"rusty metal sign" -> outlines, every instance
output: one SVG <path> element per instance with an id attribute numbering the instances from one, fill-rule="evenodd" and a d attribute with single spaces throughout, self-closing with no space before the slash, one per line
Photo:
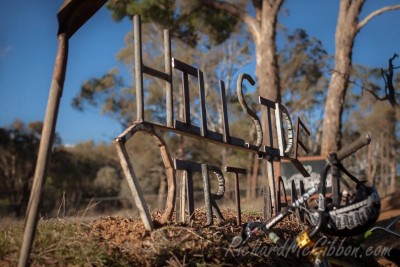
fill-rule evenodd
<path id="1" fill-rule="evenodd" d="M 248 74 L 242 74 L 238 76 L 236 90 L 238 100 L 244 112 L 249 115 L 255 126 L 257 137 L 255 141 L 246 141 L 230 134 L 228 119 L 227 105 L 224 82 L 220 79 L 220 98 L 222 109 L 223 130 L 221 134 L 207 128 L 207 114 L 203 72 L 199 69 L 192 66 L 173 57 L 171 51 L 171 38 L 168 30 L 164 30 L 165 71 L 163 72 L 144 64 L 142 58 L 141 18 L 137 14 L 133 19 L 134 27 L 135 81 L 137 114 L 136 121 L 120 135 L 114 141 L 127 180 L 145 226 L 149 230 L 154 229 L 148 209 L 138 180 L 130 163 L 130 159 L 125 147 L 125 143 L 137 131 L 144 131 L 156 137 L 162 148 L 162 153 L 168 176 L 168 186 L 169 190 L 166 207 L 163 216 L 163 220 L 170 220 L 176 203 L 176 170 L 184 170 L 184 176 L 180 183 L 179 207 L 176 211 L 178 215 L 178 220 L 185 221 L 185 211 L 188 215 L 189 221 L 193 220 L 194 213 L 192 173 L 197 172 L 202 173 L 204 188 L 204 195 L 207 214 L 207 224 L 212 224 L 213 208 L 219 219 L 224 220 L 215 201 L 223 195 L 221 184 L 224 180 L 224 176 L 220 168 L 210 165 L 185 161 L 175 158 L 172 171 L 172 161 L 166 145 L 157 131 L 166 131 L 212 143 L 216 145 L 229 147 L 233 149 L 243 150 L 249 153 L 255 153 L 262 159 L 266 161 L 268 169 L 269 198 L 265 205 L 273 207 L 266 216 L 271 216 L 272 210 L 280 209 L 279 193 L 286 190 L 276 190 L 275 181 L 281 181 L 274 177 L 273 162 L 279 162 L 283 159 L 290 160 L 303 176 L 310 176 L 297 157 L 299 146 L 306 151 L 308 150 L 299 136 L 299 131 L 304 131 L 309 136 L 309 132 L 301 120 L 297 120 L 295 132 L 290 115 L 285 106 L 259 96 L 259 104 L 268 110 L 268 129 L 262 129 L 259 117 L 247 104 L 243 95 L 242 86 L 245 81 L 254 86 L 256 81 Z M 166 116 L 166 124 L 155 123 L 145 119 L 143 74 L 160 79 L 165 82 Z M 182 121 L 174 119 L 173 78 L 173 69 L 181 73 L 181 86 L 184 112 Z M 189 77 L 197 79 L 200 107 L 200 125 L 195 125 L 191 119 L 190 102 Z M 240 200 L 238 180 L 238 174 L 247 171 L 232 166 L 223 168 L 225 172 L 233 172 L 236 176 L 236 201 L 238 216 L 238 224 L 240 224 Z M 209 172 L 216 173 L 221 189 L 215 194 L 211 194 L 209 187 L 210 180 Z M 277 148 L 263 144 L 263 134 L 266 130 L 270 137 L 276 136 L 278 141 Z M 272 124 L 276 125 L 277 132 L 273 132 Z M 275 115 L 275 122 L 271 115 L 273 111 Z"/>

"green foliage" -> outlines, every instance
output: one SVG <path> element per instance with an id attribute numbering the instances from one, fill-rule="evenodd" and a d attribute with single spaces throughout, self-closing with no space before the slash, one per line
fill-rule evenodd
<path id="1" fill-rule="evenodd" d="M 293 111 L 297 111 L 303 109 L 309 109 L 318 104 L 321 109 L 324 99 L 323 95 L 328 83 L 323 71 L 328 68 L 329 58 L 320 41 L 315 38 L 309 37 L 307 33 L 301 29 L 297 29 L 291 34 L 287 35 L 287 40 L 283 49 L 279 55 L 280 68 L 281 86 L 284 91 L 283 98 L 287 106 Z"/>
<path id="2" fill-rule="evenodd" d="M 218 9 L 215 9 L 203 4 L 202 1 L 168 0 L 144 0 L 140 1 L 132 0 L 115 0 L 107 2 L 107 8 L 111 10 L 113 19 L 117 21 L 121 20 L 126 16 L 132 18 L 135 14 L 140 14 L 143 22 L 146 23 L 150 22 L 155 23 L 165 28 L 172 29 L 171 34 L 185 43 L 193 47 L 197 45 L 201 39 L 202 34 L 208 36 L 208 45 L 215 44 L 219 44 L 225 41 L 235 29 L 238 22 L 238 18 Z"/>
<path id="3" fill-rule="evenodd" d="M 33 122 L 27 125 L 16 119 L 11 126 L 0 129 L 0 177 L 2 181 L 0 184 L 0 199 L 5 200 L 10 204 L 13 212 L 18 216 L 22 215 L 27 204 L 29 193 L 29 187 L 33 177 L 39 143 L 42 124 L 41 122 Z M 57 137 L 55 143 L 56 145 L 59 142 Z"/>
<path id="4" fill-rule="evenodd" d="M 86 103 L 95 107 L 102 105 L 101 112 L 108 115 L 117 116 L 116 119 L 120 121 L 123 125 L 127 125 L 132 119 L 131 115 L 133 110 L 135 109 L 135 102 L 131 93 L 123 87 L 124 82 L 121 76 L 118 75 L 118 70 L 114 68 L 100 78 L 93 78 L 84 82 L 79 93 L 72 101 L 72 106 L 82 112 Z M 132 112 L 127 112 L 128 110 Z"/>
<path id="5" fill-rule="evenodd" d="M 51 211 L 54 207 L 55 203 L 60 204 L 63 193 L 66 200 L 64 204 L 69 213 L 73 213 L 87 205 L 89 200 L 94 197 L 114 196 L 118 194 L 113 190 L 119 187 L 118 181 L 121 176 L 119 164 L 115 149 L 111 145 L 101 144 L 96 144 L 90 141 L 84 143 L 78 144 L 72 147 L 61 147 L 53 151 L 52 160 L 49 169 L 49 181 L 45 187 L 48 192 L 53 192 L 54 195 L 49 195 L 44 199 L 53 203 L 53 207 L 47 205 L 47 211 Z M 113 187 L 107 189 L 107 184 Z M 106 181 L 108 177 L 111 181 Z"/>

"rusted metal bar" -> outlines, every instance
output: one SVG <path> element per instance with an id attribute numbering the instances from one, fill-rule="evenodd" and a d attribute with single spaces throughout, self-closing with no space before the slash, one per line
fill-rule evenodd
<path id="1" fill-rule="evenodd" d="M 267 166 L 268 186 L 268 190 L 267 188 L 268 195 L 264 196 L 264 201 L 269 207 L 268 201 L 271 201 L 271 205 L 276 209 L 277 208 L 276 201 L 276 188 L 274 176 L 274 167 L 273 162 L 275 159 L 280 160 L 280 150 L 278 150 L 278 157 L 272 155 L 271 150 L 274 149 L 273 145 L 272 118 L 271 114 L 271 110 L 276 108 L 275 102 L 269 100 L 260 96 L 259 97 L 259 103 L 267 108 L 267 119 L 269 140 L 269 144 L 266 144 L 270 147 L 265 147 L 266 152 L 267 156 Z M 268 207 L 264 207 L 265 210 L 264 214 L 265 219 L 268 219 L 272 217 L 272 208 L 271 211 Z M 270 214 L 265 214 L 267 212 Z"/>
<path id="2" fill-rule="evenodd" d="M 301 179 L 299 182 L 299 186 L 300 194 L 301 196 L 305 194 L 305 190 L 304 183 Z M 304 210 L 298 210 L 299 212 L 299 220 L 303 222 L 305 221 L 305 215 Z M 309 203 L 305 202 L 303 204 L 305 208 L 305 210 L 308 210 L 308 204 Z"/>
<path id="3" fill-rule="evenodd" d="M 290 161 L 296 168 L 304 177 L 310 177 L 310 175 L 306 169 L 304 167 L 300 161 L 296 158 L 283 158 Z"/>
<path id="4" fill-rule="evenodd" d="M 142 192 L 138 179 L 137 179 L 130 161 L 129 160 L 129 156 L 123 143 L 117 138 L 114 143 L 115 143 L 120 162 L 129 187 L 136 205 L 139 211 L 140 216 L 143 222 L 146 229 L 149 230 L 154 230 L 154 226 L 152 222 L 151 216 Z"/>
<path id="5" fill-rule="evenodd" d="M 268 122 L 267 120 L 268 126 L 269 142 L 270 143 L 266 145 L 272 148 L 274 147 L 273 143 L 272 120 L 271 113 L 271 109 L 275 109 L 275 102 L 274 102 L 263 97 L 259 96 L 259 103 L 267 108 L 267 114 Z M 266 130 L 265 128 L 264 130 Z"/>
<path id="6" fill-rule="evenodd" d="M 291 202 L 292 204 L 296 201 L 298 197 L 296 187 L 295 182 L 296 181 L 292 180 L 291 185 Z"/>
<path id="7" fill-rule="evenodd" d="M 299 190 L 297 189 L 295 180 L 292 180 L 291 185 L 291 189 L 290 187 L 291 193 L 291 198 L 292 198 L 291 202 L 293 203 L 297 200 L 299 196 L 302 196 L 305 192 L 304 185 L 303 181 L 299 180 Z M 304 211 L 300 209 L 297 209 L 295 213 L 296 218 L 301 222 L 305 221 L 304 216 Z M 301 206 L 305 206 L 307 209 L 307 202 L 301 204 Z"/>
<path id="8" fill-rule="evenodd" d="M 228 115 L 227 111 L 226 94 L 225 86 L 224 81 L 220 80 L 219 82 L 220 90 L 220 95 L 222 107 L 222 112 L 223 112 L 222 116 L 223 130 L 223 141 L 226 143 L 230 143 L 231 141 L 229 128 Z"/>
<path id="9" fill-rule="evenodd" d="M 18 265 L 20 266 L 24 266 L 28 265 L 28 261 L 31 248 L 35 234 L 38 217 L 38 210 L 41 199 L 41 192 L 46 180 L 46 175 L 52 147 L 55 128 L 61 95 L 63 89 L 68 53 L 68 40 L 66 34 L 60 34 L 58 37 L 58 49 L 49 96 L 44 123 L 35 171 L 32 188 L 26 213 L 23 238 Z"/>
<path id="10" fill-rule="evenodd" d="M 239 173 L 241 174 L 245 174 L 247 173 L 247 169 L 237 168 L 225 166 L 224 169 L 225 172 L 231 172 L 235 173 L 235 198 L 236 204 L 237 220 L 237 224 L 238 226 L 241 225 L 241 210 L 240 197 L 239 178 Z"/>
<path id="11" fill-rule="evenodd" d="M 200 172 L 202 171 L 201 166 L 202 165 L 198 163 L 185 160 L 174 159 L 174 166 L 176 170 L 181 170 L 188 171 L 193 173 Z"/>
<path id="12" fill-rule="evenodd" d="M 194 202 L 193 181 L 192 174 L 196 172 L 201 172 L 202 170 L 201 164 L 184 160 L 174 159 L 174 166 L 175 170 L 180 170 L 184 171 L 184 175 L 182 179 L 181 188 L 181 205 L 180 210 L 181 216 L 180 218 L 181 222 L 185 222 L 185 216 L 186 204 L 188 210 L 189 222 L 191 223 L 195 220 L 194 213 Z"/>
<path id="13" fill-rule="evenodd" d="M 221 211 L 217 203 L 216 202 L 216 195 L 212 194 L 211 200 L 211 204 L 213 207 L 216 213 L 216 216 L 219 222 L 221 222 L 225 221 L 225 220 Z"/>
<path id="14" fill-rule="evenodd" d="M 29 265 L 29 257 L 35 235 L 38 218 L 38 209 L 40 204 L 42 191 L 45 184 L 48 166 L 50 159 L 60 102 L 64 85 L 67 62 L 68 54 L 68 42 L 70 37 L 88 20 L 95 14 L 106 1 L 104 0 L 85 1 L 75 0 L 69 0 L 64 2 L 57 14 L 58 24 L 58 31 L 57 35 L 58 43 L 58 48 L 53 73 L 42 132 L 31 192 L 26 212 L 23 237 L 18 262 L 18 267 L 24 267 Z"/>
<path id="15" fill-rule="evenodd" d="M 210 226 L 213 222 L 213 214 L 211 200 L 211 192 L 209 174 L 208 165 L 206 164 L 202 164 L 201 166 L 202 170 L 202 174 L 203 182 L 204 193 L 205 207 L 207 220 L 206 224 Z"/>
<path id="16" fill-rule="evenodd" d="M 198 77 L 198 69 L 177 59 L 176 58 L 172 58 L 172 67 L 188 75 L 190 75 L 196 78 Z"/>
<path id="17" fill-rule="evenodd" d="M 189 83 L 188 79 L 188 75 L 190 75 L 196 78 L 198 78 L 198 71 L 199 70 L 194 67 L 180 61 L 178 59 L 172 58 L 172 67 L 182 72 L 182 93 L 183 97 L 184 113 L 184 123 L 189 125 L 191 124 L 190 105 Z"/>
<path id="18" fill-rule="evenodd" d="M 280 152 L 280 156 L 284 156 L 284 150 L 285 145 L 284 144 L 285 140 L 284 135 L 284 131 L 282 127 L 282 120 L 279 103 L 275 103 L 276 107 L 275 108 L 275 115 L 276 121 L 277 137 L 278 145 Z"/>
<path id="19" fill-rule="evenodd" d="M 270 186 L 264 186 L 263 189 L 263 193 L 264 211 L 264 219 L 267 220 L 271 219 L 272 217 L 272 206 L 271 191 L 269 187 Z"/>
<path id="20" fill-rule="evenodd" d="M 186 73 L 182 73 L 182 90 L 184 111 L 183 116 L 184 114 L 183 120 L 184 118 L 184 123 L 191 125 L 190 103 L 189 87 L 189 83 L 188 76 Z"/>
<path id="21" fill-rule="evenodd" d="M 207 122 L 207 117 L 205 101 L 204 81 L 203 72 L 199 70 L 198 71 L 198 81 L 199 93 L 200 101 L 201 121 L 201 131 L 200 133 L 202 137 L 206 137 L 208 135 Z"/>
<path id="22" fill-rule="evenodd" d="M 327 156 L 331 166 L 332 186 L 332 201 L 333 205 L 339 206 L 340 205 L 341 197 L 340 180 L 342 179 L 340 170 L 338 164 L 337 154 L 335 153 L 331 153 Z"/>
<path id="23" fill-rule="evenodd" d="M 286 191 L 283 180 L 281 176 L 279 176 L 278 179 L 278 189 L 277 198 L 278 196 L 277 203 L 277 212 L 279 212 L 283 209 L 281 208 L 285 208 L 289 205 L 288 204 L 287 198 Z M 283 204 L 282 199 L 282 195 L 283 193 L 284 201 L 285 201 Z"/>
<path id="24" fill-rule="evenodd" d="M 102 7 L 107 0 L 93 0 L 89 1 L 75 0 L 65 0 L 57 13 L 57 17 L 59 26 L 57 36 L 65 32 L 67 39 L 71 38 L 74 34 L 81 27 Z"/>
<path id="25" fill-rule="evenodd" d="M 194 125 L 190 125 L 175 119 L 174 124 L 174 128 L 168 128 L 162 125 L 155 125 L 158 129 L 170 131 L 194 138 L 221 145 L 228 146 L 238 149 L 243 149 L 247 151 L 251 151 L 256 154 L 258 151 L 256 147 L 251 145 L 246 147 L 244 140 L 239 138 L 234 137 L 230 136 L 230 143 L 225 143 L 223 139 L 223 134 L 209 130 L 208 130 L 206 138 L 200 135 L 201 131 L 200 127 Z"/>
<path id="26" fill-rule="evenodd" d="M 181 182 L 179 178 L 177 178 L 176 181 L 176 193 L 175 210 L 175 218 L 176 222 L 181 222 L 181 186 Z M 179 172 L 174 172 L 176 173 L 176 177 L 182 177 L 182 174 Z"/>
<path id="27" fill-rule="evenodd" d="M 233 167 L 227 166 L 225 166 L 224 169 L 225 172 L 228 172 L 240 174 L 247 174 L 247 170 L 242 168 Z"/>
<path id="28" fill-rule="evenodd" d="M 166 97 L 166 104 L 167 126 L 169 127 L 173 127 L 173 122 L 174 118 L 173 111 L 174 113 L 173 106 L 173 88 L 172 67 L 171 45 L 171 39 L 169 30 L 164 30 L 164 42 L 165 64 L 165 71 L 169 76 L 169 80 L 165 83 Z"/>
<path id="29" fill-rule="evenodd" d="M 170 80 L 170 76 L 168 74 L 150 67 L 147 66 L 143 64 L 142 67 L 142 72 L 144 73 L 155 77 L 168 82 Z"/>
<path id="30" fill-rule="evenodd" d="M 134 44 L 135 66 L 135 78 L 136 92 L 137 118 L 136 120 L 140 122 L 144 121 L 144 100 L 143 87 L 142 56 L 142 51 L 141 28 L 141 21 L 139 15 L 134 15 Z"/>
<path id="31" fill-rule="evenodd" d="M 267 170 L 268 184 L 271 202 L 272 206 L 276 209 L 276 186 L 274 177 L 274 165 L 272 160 L 267 160 L 266 162 L 267 166 Z"/>
<path id="32" fill-rule="evenodd" d="M 231 142 L 227 143 L 223 142 L 223 135 L 219 133 L 214 132 L 210 130 L 208 132 L 208 136 L 204 137 L 200 136 L 200 128 L 196 126 L 192 125 L 186 125 L 182 122 L 175 120 L 175 127 L 171 128 L 158 124 L 152 124 L 147 122 L 143 122 L 152 125 L 157 129 L 164 131 L 174 132 L 182 135 L 220 145 L 252 153 L 257 153 L 261 158 L 265 158 L 270 155 L 274 155 L 278 156 L 270 159 L 276 161 L 280 160 L 279 157 L 279 149 L 267 147 L 259 150 L 256 149 L 252 146 L 249 147 L 245 146 L 245 140 L 231 136 Z"/>
<path id="33" fill-rule="evenodd" d="M 194 210 L 195 212 L 194 205 L 194 201 L 193 182 L 193 177 L 192 172 L 187 171 L 187 177 L 186 181 L 187 185 L 186 187 L 187 191 L 187 203 L 188 209 L 189 223 L 193 223 L 195 219 L 195 215 Z"/>
<path id="34" fill-rule="evenodd" d="M 188 174 L 187 171 L 184 171 L 182 177 L 181 176 L 180 193 L 180 222 L 185 222 L 186 203 L 187 195 L 187 178 Z"/>
<path id="35" fill-rule="evenodd" d="M 294 158 L 297 158 L 298 154 L 298 145 L 300 145 L 307 154 L 309 151 L 305 144 L 304 144 L 300 138 L 300 130 L 304 130 L 307 135 L 310 136 L 310 132 L 301 120 L 299 117 L 296 124 L 296 140 L 294 150 Z"/>
<path id="36" fill-rule="evenodd" d="M 237 219 L 237 224 L 238 226 L 241 225 L 241 213 L 240 196 L 239 179 L 239 174 L 235 172 L 235 199 L 236 203 Z"/>

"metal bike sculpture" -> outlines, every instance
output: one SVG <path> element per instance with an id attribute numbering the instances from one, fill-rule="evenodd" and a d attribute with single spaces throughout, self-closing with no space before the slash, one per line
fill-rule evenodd
<path id="1" fill-rule="evenodd" d="M 326 167 L 319 185 L 312 187 L 285 209 L 269 220 L 262 222 L 249 222 L 244 225 L 241 234 L 233 239 L 231 246 L 237 248 L 247 243 L 250 238 L 256 233 L 262 231 L 278 246 L 284 247 L 286 242 L 274 232 L 273 227 L 297 210 L 302 209 L 309 223 L 310 227 L 297 235 L 295 245 L 300 249 L 311 249 L 311 257 L 316 266 L 331 266 L 329 265 L 324 265 L 325 247 L 315 247 L 316 236 L 320 232 L 333 236 L 339 236 L 346 237 L 364 234 L 366 239 L 376 229 L 382 230 L 399 237 L 400 234 L 391 230 L 390 227 L 399 220 L 398 218 L 385 228 L 377 227 L 370 229 L 377 220 L 380 213 L 380 198 L 375 188 L 365 185 L 365 182 L 361 181 L 354 176 L 342 165 L 341 161 L 362 147 L 369 144 L 371 139 L 369 135 L 365 134 L 348 146 L 337 152 L 330 153 L 328 157 Z M 311 197 L 318 194 L 317 207 L 304 209 L 304 206 Z M 327 195 L 326 186 L 326 180 L 329 172 L 331 172 L 332 178 L 332 193 Z M 350 181 L 346 181 L 342 175 L 342 173 L 346 174 Z M 350 186 L 352 182 L 356 186 Z M 344 186 L 344 191 L 340 188 Z"/>
<path id="2" fill-rule="evenodd" d="M 178 220 L 184 221 L 186 209 L 189 220 L 194 217 L 194 208 L 191 176 L 191 172 L 202 172 L 203 177 L 205 198 L 208 215 L 208 223 L 212 223 L 212 206 L 218 213 L 218 207 L 214 200 L 223 196 L 224 190 L 224 177 L 221 169 L 214 166 L 197 163 L 184 162 L 179 159 L 173 160 L 169 152 L 164 139 L 159 131 L 167 131 L 213 143 L 214 144 L 242 150 L 251 153 L 256 153 L 260 159 L 265 159 L 267 164 L 269 188 L 265 188 L 266 217 L 270 217 L 272 213 L 271 207 L 276 207 L 278 202 L 276 191 L 273 163 L 286 159 L 293 163 L 301 174 L 305 176 L 309 175 L 297 157 L 298 145 L 307 151 L 306 147 L 299 137 L 299 131 L 303 131 L 309 135 L 308 130 L 299 118 L 297 122 L 295 136 L 291 119 L 287 109 L 282 105 L 259 96 L 259 104 L 267 108 L 269 129 L 262 129 L 259 117 L 247 104 L 242 91 L 242 84 L 245 80 L 255 86 L 253 78 L 247 74 L 242 74 L 238 77 L 236 90 L 239 102 L 244 110 L 251 118 L 256 128 L 257 138 L 254 143 L 230 135 L 224 82 L 220 80 L 220 93 L 222 110 L 223 132 L 219 133 L 207 128 L 207 118 L 204 79 L 202 71 L 171 56 L 171 42 L 168 30 L 164 30 L 165 71 L 163 72 L 143 64 L 142 57 L 141 18 L 137 15 L 133 18 L 134 24 L 135 83 L 136 87 L 136 95 L 137 117 L 135 122 L 118 136 L 114 141 L 123 170 L 141 217 L 146 229 L 150 230 L 154 229 L 153 223 L 138 180 L 133 169 L 125 144 L 133 135 L 139 131 L 149 134 L 155 139 L 158 146 L 166 169 L 168 189 L 166 205 L 162 217 L 162 221 L 170 220 L 174 211 L 176 198 L 176 170 L 184 170 L 184 175 L 181 182 L 179 210 L 177 208 Z M 144 74 L 163 80 L 165 84 L 166 114 L 166 125 L 147 121 L 145 117 L 143 78 Z M 174 120 L 173 77 L 173 69 L 181 73 L 181 84 L 183 99 L 183 120 Z M 194 125 L 191 119 L 190 102 L 189 77 L 197 79 L 200 108 L 200 126 Z M 208 170 L 217 174 L 220 190 L 215 194 L 210 195 Z M 278 141 L 275 148 L 272 139 L 268 146 L 263 144 L 263 131 L 268 131 L 270 137 L 276 136 Z M 234 172 L 237 177 L 239 173 L 245 173 L 245 170 L 228 166 L 224 170 Z M 274 122 L 277 130 L 274 134 L 271 126 Z M 237 206 L 240 206 L 240 195 L 237 197 Z M 275 115 L 275 122 L 271 115 L 273 111 Z M 236 196 L 239 191 L 237 183 Z M 240 222 L 240 214 L 238 214 L 238 222 Z M 295 156 L 291 156 L 293 151 Z"/>

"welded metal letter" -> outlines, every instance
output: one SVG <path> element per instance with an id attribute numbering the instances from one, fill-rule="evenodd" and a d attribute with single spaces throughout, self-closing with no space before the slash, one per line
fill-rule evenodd
<path id="1" fill-rule="evenodd" d="M 225 180 L 221 170 L 217 167 L 210 165 L 205 164 L 201 164 L 204 189 L 204 194 L 206 211 L 207 221 L 207 225 L 213 224 L 213 207 L 216 212 L 216 216 L 217 216 L 219 221 L 224 221 L 223 215 L 218 206 L 215 200 L 220 199 L 223 197 L 225 190 Z M 210 170 L 217 176 L 219 185 L 218 188 L 218 192 L 215 194 L 211 194 L 209 174 Z"/>
<path id="2" fill-rule="evenodd" d="M 223 168 L 225 172 L 231 172 L 235 173 L 235 198 L 236 202 L 237 220 L 237 224 L 238 226 L 241 225 L 241 212 L 240 197 L 239 178 L 239 173 L 242 174 L 246 174 L 247 172 L 247 170 L 245 169 L 230 167 L 227 166 Z"/>
<path id="3" fill-rule="evenodd" d="M 222 108 L 222 112 L 223 132 L 223 141 L 226 143 L 230 143 L 231 141 L 229 127 L 228 117 L 226 99 L 225 85 L 224 83 L 221 79 L 219 82 L 220 86 L 220 95 Z"/>
<path id="4" fill-rule="evenodd" d="M 128 128 L 114 140 L 121 165 L 135 201 L 135 203 L 139 210 L 141 218 L 145 225 L 146 229 L 150 230 L 154 229 L 151 219 L 151 217 L 140 186 L 138 180 L 135 175 L 134 170 L 131 164 L 130 159 L 125 147 L 126 142 L 135 135 L 139 131 L 146 133 L 152 136 L 160 150 L 160 151 L 167 173 L 168 192 L 166 206 L 161 220 L 164 222 L 170 220 L 172 216 L 175 204 L 175 187 L 176 183 L 175 174 L 171 157 L 165 142 L 158 130 L 156 130 L 152 124 L 142 123 L 135 123 Z"/>
<path id="5" fill-rule="evenodd" d="M 134 44 L 135 66 L 135 77 L 136 93 L 137 117 L 136 121 L 140 122 L 144 121 L 144 108 L 143 87 L 143 83 L 142 60 L 142 50 L 141 29 L 140 16 L 134 16 Z"/>
<path id="6" fill-rule="evenodd" d="M 310 132 L 301 120 L 302 119 L 298 118 L 296 126 L 296 139 L 294 151 L 294 158 L 297 158 L 298 156 L 298 145 L 300 145 L 307 154 L 309 151 L 309 150 L 304 143 L 300 138 L 300 130 L 302 130 L 309 136 L 310 136 Z"/>
<path id="7" fill-rule="evenodd" d="M 283 180 L 281 176 L 279 176 L 278 179 L 278 183 L 277 200 L 277 212 L 279 212 L 283 209 L 281 208 L 285 208 L 289 205 L 288 204 L 287 198 L 286 191 Z M 284 202 L 282 202 L 282 195 L 284 199 Z"/>
<path id="8" fill-rule="evenodd" d="M 143 64 L 142 53 L 142 46 L 141 25 L 140 16 L 135 14 L 134 19 L 134 43 L 135 65 L 136 98 L 137 110 L 137 121 L 140 122 L 145 121 L 144 114 L 144 104 L 143 81 L 143 74 L 147 74 L 165 81 L 166 99 L 166 108 L 167 126 L 172 127 L 173 123 L 173 95 L 172 91 L 173 81 L 172 77 L 171 56 L 171 40 L 169 30 L 164 30 L 164 34 L 165 72 L 163 72 L 147 66 Z"/>
<path id="9" fill-rule="evenodd" d="M 263 134 L 261 125 L 260 120 L 256 113 L 248 107 L 248 106 L 244 98 L 242 90 L 242 84 L 244 79 L 248 81 L 251 85 L 255 85 L 255 82 L 251 76 L 247 74 L 241 73 L 243 74 L 240 74 L 237 80 L 237 85 L 236 90 L 238 97 L 239 102 L 242 107 L 242 108 L 248 115 L 252 117 L 254 123 L 256 128 L 257 138 L 256 143 L 254 148 L 258 150 L 261 147 L 263 139 Z M 251 147 L 253 146 L 249 143 L 245 143 L 247 147 Z"/>
<path id="10" fill-rule="evenodd" d="M 286 108 L 286 107 L 279 103 L 275 103 L 276 108 L 275 109 L 276 126 L 277 130 L 278 143 L 281 157 L 289 157 L 293 147 L 293 131 L 292 122 L 289 114 Z M 286 136 L 286 140 L 285 138 L 284 133 L 284 128 L 282 124 L 283 122 L 285 123 L 287 132 Z"/>
<path id="11" fill-rule="evenodd" d="M 201 172 L 201 165 L 198 163 L 182 160 L 174 159 L 174 166 L 175 170 L 179 170 L 184 171 L 184 174 L 181 181 L 180 190 L 180 210 L 178 215 L 177 213 L 178 219 L 181 223 L 185 221 L 185 217 L 186 205 L 188 210 L 189 222 L 191 223 L 195 220 L 194 209 L 194 202 L 193 183 L 193 179 L 192 174 Z"/>

